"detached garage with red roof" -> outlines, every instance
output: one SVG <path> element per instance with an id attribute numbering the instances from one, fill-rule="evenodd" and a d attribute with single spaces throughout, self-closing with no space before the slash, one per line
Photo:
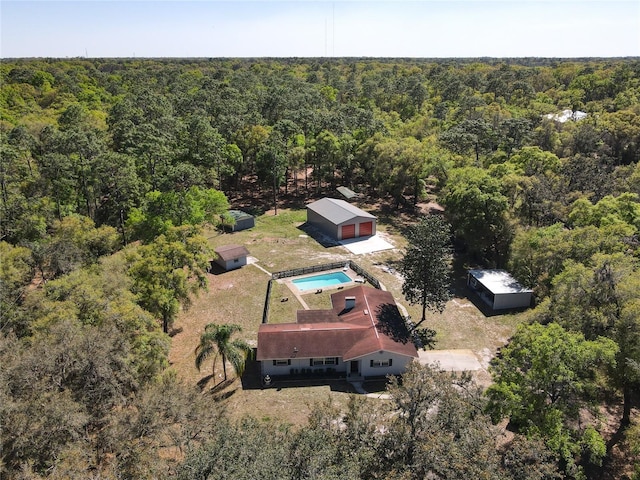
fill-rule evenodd
<path id="1" fill-rule="evenodd" d="M 337 240 L 344 240 L 354 238 L 371 236 L 376 234 L 376 217 L 369 213 L 354 206 L 343 200 L 328 198 L 324 198 L 307 205 L 307 223 L 311 225 L 325 234 Z"/>

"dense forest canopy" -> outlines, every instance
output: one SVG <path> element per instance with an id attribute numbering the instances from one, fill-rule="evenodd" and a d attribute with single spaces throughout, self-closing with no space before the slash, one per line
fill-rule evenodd
<path id="1" fill-rule="evenodd" d="M 261 468 L 266 478 L 460 478 L 461 472 L 487 478 L 519 478 L 597 477 L 610 452 L 596 420 L 584 423 L 584 414 L 607 402 L 621 405 L 620 422 L 631 464 L 640 449 L 640 427 L 632 423 L 640 376 L 640 61 L 636 59 L 78 59 L 3 60 L 0 64 L 0 282 L 1 322 L 0 422 L 3 436 L 0 472 L 8 478 L 155 478 L 174 474 L 182 478 L 223 478 L 237 456 L 249 455 L 244 468 Z M 340 184 L 416 215 L 423 201 L 439 201 L 454 231 L 456 252 L 477 266 L 508 267 L 521 282 L 534 287 L 537 305 L 493 368 L 495 385 L 483 396 L 459 378 L 459 389 L 435 370 L 410 371 L 404 384 L 391 383 L 396 419 L 355 400 L 346 414 L 321 405 L 305 429 L 272 432 L 255 420 L 232 424 L 167 371 L 168 331 L 179 309 L 204 284 L 209 250 L 200 228 L 230 221 L 226 214 L 234 200 L 252 198 L 254 207 L 273 208 L 284 197 L 301 202 L 331 190 Z M 508 417 L 518 434 L 507 450 L 498 449 L 491 421 Z M 265 448 L 259 453 L 242 450 L 252 442 Z M 346 427 L 338 429 L 330 420 L 342 415 Z M 232 476 L 245 479 L 248 470 L 235 470 Z M 159 457 L 161 449 L 180 453 Z"/>

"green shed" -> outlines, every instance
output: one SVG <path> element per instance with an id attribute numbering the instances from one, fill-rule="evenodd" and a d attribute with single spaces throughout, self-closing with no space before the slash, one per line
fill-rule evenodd
<path id="1" fill-rule="evenodd" d="M 243 211 L 239 210 L 231 210 L 227 213 L 234 219 L 234 224 L 228 227 L 230 231 L 239 231 L 255 227 L 255 217 Z"/>

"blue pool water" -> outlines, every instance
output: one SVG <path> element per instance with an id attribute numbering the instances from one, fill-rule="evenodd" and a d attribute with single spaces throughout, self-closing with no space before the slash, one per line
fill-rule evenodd
<path id="1" fill-rule="evenodd" d="M 314 289 L 319 289 L 345 283 L 351 282 L 351 278 L 343 272 L 334 272 L 293 280 L 292 282 L 298 289 L 302 291 Z"/>

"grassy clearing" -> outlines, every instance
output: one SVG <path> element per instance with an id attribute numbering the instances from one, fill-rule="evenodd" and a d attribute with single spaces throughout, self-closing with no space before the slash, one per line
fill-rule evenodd
<path id="1" fill-rule="evenodd" d="M 312 385 L 299 388 L 274 388 L 249 390 L 242 387 L 238 380 L 224 391 L 227 414 L 232 418 L 238 419 L 248 415 L 267 423 L 298 425 L 306 424 L 314 404 L 325 401 L 329 396 L 335 405 L 345 409 L 350 395 L 355 393 L 346 382 L 332 387 L 325 385 Z"/>
<path id="2" fill-rule="evenodd" d="M 254 229 L 231 233 L 222 233 L 211 231 L 207 233 L 208 239 L 212 247 L 230 244 L 241 244 L 246 246 L 253 257 L 257 258 L 261 266 L 271 272 L 284 270 L 306 266 L 310 264 L 325 263 L 337 257 L 347 258 L 347 251 L 340 246 L 325 248 L 299 228 L 306 222 L 306 210 L 299 211 L 281 210 L 277 216 L 267 214 L 256 218 L 256 225 Z"/>
<path id="3" fill-rule="evenodd" d="M 191 307 L 180 313 L 173 327 L 178 333 L 173 336 L 169 359 L 173 369 L 189 383 L 196 383 L 211 372 L 210 362 L 204 366 L 202 372 L 197 371 L 194 364 L 195 359 L 194 350 L 199 342 L 199 337 L 208 323 L 222 324 L 235 323 L 242 327 L 241 337 L 255 346 L 258 327 L 261 321 L 268 276 L 253 266 L 249 265 L 244 268 L 218 275 L 208 275 L 208 291 L 202 292 L 194 298 Z"/>
<path id="4" fill-rule="evenodd" d="M 345 404 L 351 392 L 349 386 L 307 386 L 303 388 L 261 389 L 257 372 L 248 372 L 242 378 L 220 385 L 221 365 L 216 366 L 217 377 L 211 378 L 211 363 L 206 364 L 200 373 L 194 367 L 194 351 L 206 323 L 238 323 L 243 329 L 239 336 L 255 346 L 258 328 L 261 322 L 267 285 L 270 276 L 258 267 L 270 272 L 351 259 L 378 278 L 415 321 L 420 320 L 420 307 L 408 305 L 402 294 L 402 280 L 396 271 L 406 242 L 400 234 L 401 229 L 395 216 L 379 216 L 378 232 L 398 248 L 392 250 L 356 256 L 341 246 L 324 247 L 301 229 L 306 217 L 305 211 L 281 210 L 277 216 L 266 214 L 257 218 L 255 229 L 232 233 L 206 232 L 211 247 L 232 244 L 245 245 L 258 263 L 233 271 L 209 276 L 209 291 L 200 293 L 189 309 L 180 314 L 174 326 L 178 332 L 173 338 L 170 359 L 173 368 L 184 381 L 202 386 L 203 394 L 210 395 L 213 401 L 223 402 L 229 414 L 236 419 L 248 414 L 267 422 L 277 420 L 297 425 L 305 422 L 313 404 L 330 396 L 338 405 Z M 471 349 L 484 365 L 513 333 L 522 316 L 517 314 L 486 317 L 465 295 L 463 266 L 457 266 L 454 298 L 442 314 L 429 313 L 424 325 L 437 331 L 437 349 Z M 295 322 L 297 309 L 304 308 L 287 285 L 273 281 L 269 322 Z M 319 294 L 312 292 L 301 296 L 310 309 L 330 308 L 330 294 L 335 290 L 327 289 Z"/>
<path id="5" fill-rule="evenodd" d="M 283 323 L 294 322 L 296 318 L 296 312 L 304 308 L 303 306 L 289 288 L 285 284 L 274 281 L 272 284 L 271 300 L 270 304 L 269 321 L 271 323 Z M 283 302 L 282 299 L 288 299 Z"/>
<path id="6" fill-rule="evenodd" d="M 330 297 L 332 293 L 334 293 L 338 290 L 332 289 L 324 289 L 322 293 L 317 294 L 312 292 L 304 295 L 303 298 L 309 309 L 317 310 L 322 309 L 328 309 L 332 308 L 331 299 Z"/>

